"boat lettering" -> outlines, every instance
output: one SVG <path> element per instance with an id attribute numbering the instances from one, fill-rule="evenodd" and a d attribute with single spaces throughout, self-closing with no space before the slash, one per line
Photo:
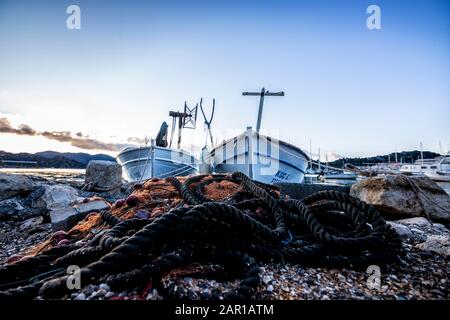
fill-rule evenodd
<path id="1" fill-rule="evenodd" d="M 282 180 L 280 181 L 287 180 L 289 178 L 289 174 L 286 172 L 280 170 L 279 169 L 275 175 L 274 179 L 277 180 Z"/>

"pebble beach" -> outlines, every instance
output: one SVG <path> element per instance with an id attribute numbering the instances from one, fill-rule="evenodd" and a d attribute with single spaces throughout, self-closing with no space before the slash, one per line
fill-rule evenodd
<path id="1" fill-rule="evenodd" d="M 364 269 L 352 269 L 306 268 L 299 265 L 266 263 L 258 265 L 260 271 L 259 275 L 261 280 L 252 298 L 258 300 L 345 300 L 349 299 L 366 300 L 389 300 L 450 299 L 450 283 L 448 277 L 450 273 L 450 266 L 448 240 L 450 236 L 450 231 L 444 224 L 430 222 L 423 218 L 417 220 L 391 223 L 401 233 L 403 242 L 400 262 L 380 269 L 379 282 L 374 285 L 370 281 L 371 273 Z M 190 274 L 170 273 L 163 277 L 161 284 L 154 288 L 150 282 L 143 291 L 134 290 L 119 292 L 112 291 L 106 283 L 85 286 L 81 291 L 67 295 L 64 299 L 81 300 L 102 300 L 106 299 L 117 300 L 159 300 L 164 299 L 199 300 L 224 299 L 224 294 L 237 288 L 239 281 L 235 279 L 222 279 L 220 266 L 206 266 L 210 269 L 212 276 L 201 278 Z M 0 222 L 0 262 L 5 263 L 11 256 L 26 253 L 26 249 L 42 242 L 53 233 L 50 221 L 40 217 L 31 217 L 20 221 L 13 219 Z M 83 171 L 59 173 L 32 173 L 34 179 L 45 179 L 57 183 L 80 187 L 83 179 Z M 442 248 L 425 248 L 424 244 L 431 237 L 443 238 Z"/>

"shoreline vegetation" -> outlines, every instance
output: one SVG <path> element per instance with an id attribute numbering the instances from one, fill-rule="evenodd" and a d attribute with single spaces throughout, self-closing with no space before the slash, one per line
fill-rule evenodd
<path id="1" fill-rule="evenodd" d="M 416 150 L 412 151 L 408 151 L 396 152 L 385 155 L 380 155 L 368 157 L 360 157 L 348 158 L 344 157 L 328 163 L 329 165 L 334 167 L 343 168 L 345 164 L 351 164 L 355 166 L 359 166 L 376 165 L 376 164 L 394 162 L 395 162 L 396 157 L 398 162 L 405 163 L 414 163 L 414 161 L 421 159 L 421 151 Z M 422 151 L 423 159 L 433 159 L 440 156 L 440 154 L 434 152 L 428 151 Z"/>

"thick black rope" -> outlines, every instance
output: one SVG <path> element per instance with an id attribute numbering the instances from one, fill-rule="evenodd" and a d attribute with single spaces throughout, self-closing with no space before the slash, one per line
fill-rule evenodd
<path id="1" fill-rule="evenodd" d="M 186 186 L 187 185 L 182 183 L 175 177 L 170 177 L 166 179 L 171 182 L 179 192 L 182 198 L 185 202 L 186 203 L 192 205 L 200 204 L 202 202 L 198 199 L 197 199 L 190 189 Z"/>
<path id="2" fill-rule="evenodd" d="M 240 181 L 243 188 L 247 190 L 263 201 L 270 209 L 273 213 L 276 225 L 275 231 L 280 239 L 286 238 L 287 234 L 287 230 L 285 222 L 284 213 L 282 209 L 279 205 L 280 202 L 278 198 L 259 184 L 256 183 L 244 174 L 240 172 L 236 172 L 232 174 L 232 178 Z"/>
<path id="3" fill-rule="evenodd" d="M 117 217 L 113 215 L 112 214 L 109 210 L 103 210 L 100 215 L 103 221 L 112 227 L 119 223 L 120 223 L 121 220 Z"/>
<path id="4" fill-rule="evenodd" d="M 0 266 L 0 284 L 5 284 L 3 283 L 18 281 L 26 277 L 30 277 L 41 272 L 45 270 L 48 264 L 60 257 L 67 254 L 72 251 L 81 247 L 74 244 L 72 245 L 68 245 L 57 247 L 52 247 L 33 257 L 28 257 L 11 264 L 7 264 Z"/>

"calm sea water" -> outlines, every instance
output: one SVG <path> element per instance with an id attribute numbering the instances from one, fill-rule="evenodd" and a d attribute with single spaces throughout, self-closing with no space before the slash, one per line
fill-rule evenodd
<path id="1" fill-rule="evenodd" d="M 85 169 L 70 169 L 48 168 L 32 168 L 26 169 L 18 168 L 0 168 L 0 172 L 20 174 L 39 176 L 45 178 L 53 180 L 62 181 L 68 180 L 76 182 L 84 180 Z M 346 185 L 350 186 L 356 182 L 353 180 L 336 180 L 328 179 L 327 182 L 331 184 Z M 438 186 L 439 184 L 450 196 L 450 182 L 437 182 Z"/>
<path id="2" fill-rule="evenodd" d="M 53 168 L 0 168 L 0 172 L 7 173 L 28 175 L 37 177 L 41 177 L 46 179 L 61 183 L 66 183 L 78 185 L 79 184 L 81 185 L 84 181 L 85 169 L 75 169 Z"/>
<path id="3" fill-rule="evenodd" d="M 54 168 L 0 168 L 0 172 L 10 173 L 25 174 L 48 174 L 52 173 L 59 174 L 83 174 L 85 173 L 85 169 L 76 169 Z"/>

